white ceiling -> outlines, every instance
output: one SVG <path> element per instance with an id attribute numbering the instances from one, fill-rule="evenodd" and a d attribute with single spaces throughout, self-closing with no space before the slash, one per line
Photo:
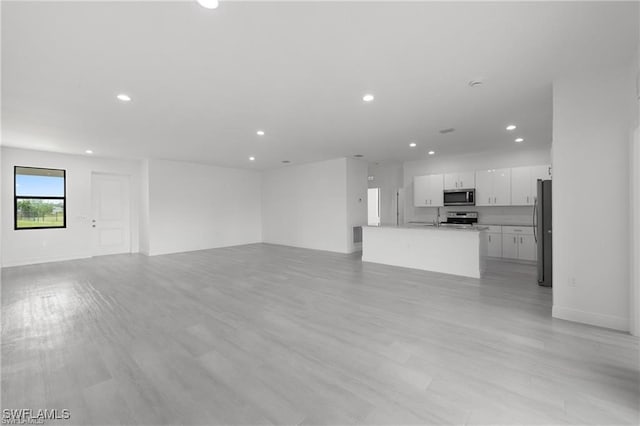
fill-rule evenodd
<path id="1" fill-rule="evenodd" d="M 222 2 L 218 10 L 207 10 L 192 2 L 135 3 L 131 2 L 4 2 L 2 6 L 2 145 L 79 154 L 90 148 L 98 156 L 187 160 L 233 166 L 263 168 L 279 166 L 281 161 L 304 162 L 363 153 L 369 162 L 424 158 L 429 148 L 439 155 L 492 150 L 519 150 L 551 146 L 552 79 L 588 68 L 629 63 L 637 40 L 637 2 L 537 3 L 398 3 Z M 133 101 L 125 105 L 114 98 L 121 91 L 132 96 Z M 360 99 L 366 92 L 375 94 L 375 101 L 367 105 Z M 470 89 L 468 80 L 482 78 L 484 86 Z M 519 126 L 512 134 L 503 128 L 511 122 Z M 455 127 L 454 133 L 440 135 L 439 129 Z M 527 139 L 522 145 L 512 142 L 517 135 Z M 414 150 L 407 146 L 413 139 L 419 144 Z M 265 129 L 266 136 L 256 136 L 257 129 Z M 250 154 L 258 158 L 253 164 L 248 161 Z"/>

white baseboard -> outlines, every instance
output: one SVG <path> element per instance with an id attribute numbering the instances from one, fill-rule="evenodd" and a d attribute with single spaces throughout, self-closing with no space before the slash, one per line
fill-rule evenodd
<path id="1" fill-rule="evenodd" d="M 8 267 L 21 266 L 55 262 L 69 261 L 72 260 L 87 259 L 91 257 L 86 255 L 78 255 L 74 256 L 55 257 L 41 258 L 32 258 L 13 260 L 3 260 L 2 268 Z"/>
<path id="2" fill-rule="evenodd" d="M 624 317 L 602 314 L 590 312 L 554 305 L 552 309 L 552 316 L 556 318 L 576 322 L 602 327 L 628 332 L 629 330 L 629 318 Z"/>
<path id="3" fill-rule="evenodd" d="M 143 251 L 139 252 L 149 257 L 158 256 L 172 254 L 185 253 L 215 249 L 241 246 L 255 244 L 259 244 L 263 242 L 261 241 L 251 240 L 253 241 L 239 242 L 230 244 L 222 245 L 216 245 L 198 248 L 179 248 L 167 250 L 150 250 L 146 252 Z"/>

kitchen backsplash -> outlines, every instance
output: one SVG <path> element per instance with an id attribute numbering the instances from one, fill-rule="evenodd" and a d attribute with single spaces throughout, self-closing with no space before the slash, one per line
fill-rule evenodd
<path id="1" fill-rule="evenodd" d="M 459 207 L 440 207 L 440 220 L 445 222 L 447 211 L 474 211 L 479 213 L 479 224 L 516 225 L 521 226 L 528 225 L 532 225 L 533 206 L 527 206 L 484 207 L 477 206 L 464 206 Z M 437 208 L 411 207 L 406 213 L 407 222 L 412 221 L 421 221 L 432 222 L 436 217 Z"/>

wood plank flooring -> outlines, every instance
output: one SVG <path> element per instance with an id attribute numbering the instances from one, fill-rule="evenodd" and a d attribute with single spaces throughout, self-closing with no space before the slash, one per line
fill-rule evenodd
<path id="1" fill-rule="evenodd" d="M 2 325 L 1 408 L 54 408 L 71 410 L 71 419 L 47 424 L 239 424 L 334 425 L 371 424 L 639 424 L 640 386 L 638 339 L 619 332 L 551 319 L 551 289 L 537 287 L 534 266 L 491 261 L 486 278 L 479 280 L 360 262 L 360 257 L 263 244 L 151 257 L 125 255 L 2 269 Z"/>

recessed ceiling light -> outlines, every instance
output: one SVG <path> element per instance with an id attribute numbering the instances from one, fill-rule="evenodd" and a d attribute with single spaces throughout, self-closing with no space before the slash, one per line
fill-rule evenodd
<path id="1" fill-rule="evenodd" d="M 418 145 L 414 142 L 412 142 L 408 145 L 411 147 L 412 147 L 412 148 L 417 146 Z"/>
<path id="2" fill-rule="evenodd" d="M 127 102 L 131 101 L 131 97 L 129 95 L 122 93 L 117 95 L 117 99 L 123 102 Z"/>
<path id="3" fill-rule="evenodd" d="M 219 4 L 219 0 L 197 0 L 197 3 L 201 6 L 208 9 L 214 9 L 218 8 Z"/>
<path id="4" fill-rule="evenodd" d="M 91 150 L 86 150 L 85 153 L 88 154 L 93 154 L 93 151 Z"/>
<path id="5" fill-rule="evenodd" d="M 251 156 L 249 157 L 249 161 L 255 161 L 255 157 Z"/>
<path id="6" fill-rule="evenodd" d="M 262 130 L 259 130 L 255 133 L 259 136 L 264 136 L 265 134 L 266 133 Z"/>
<path id="7" fill-rule="evenodd" d="M 511 131 L 516 129 L 516 125 L 510 124 L 512 125 L 508 125 L 506 128 L 506 130 Z"/>
<path id="8" fill-rule="evenodd" d="M 435 153 L 436 152 L 432 150 L 428 152 L 428 155 L 434 155 Z"/>
<path id="9" fill-rule="evenodd" d="M 520 143 L 524 141 L 524 139 L 522 138 L 517 138 L 516 137 L 515 142 Z"/>
<path id="10" fill-rule="evenodd" d="M 372 94 L 365 94 L 362 99 L 366 102 L 370 102 L 374 100 L 374 95 Z"/>

